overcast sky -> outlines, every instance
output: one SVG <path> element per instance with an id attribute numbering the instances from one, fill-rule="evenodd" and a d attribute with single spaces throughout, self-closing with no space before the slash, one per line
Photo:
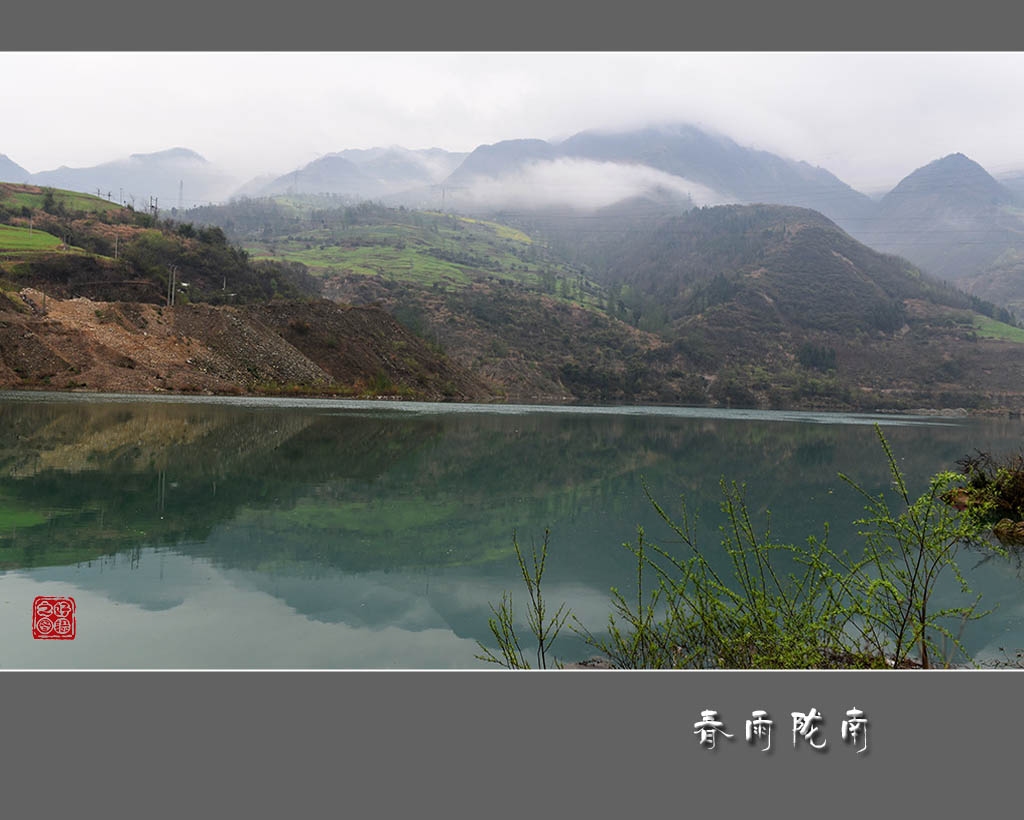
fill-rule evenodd
<path id="1" fill-rule="evenodd" d="M 285 172 L 331 151 L 388 145 L 468 151 L 481 144 L 522 137 L 561 138 L 589 128 L 627 128 L 655 122 L 689 122 L 723 132 L 740 143 L 821 165 L 861 191 L 888 188 L 914 169 L 948 153 L 963 152 L 995 174 L 1024 167 L 1024 53 L 613 53 L 117 53 L 0 54 L 0 77 L 28 76 L 31 81 L 3 83 L 0 92 L 6 123 L 0 130 L 0 151 L 33 173 L 63 165 L 82 166 L 177 146 L 191 148 L 240 177 Z"/>

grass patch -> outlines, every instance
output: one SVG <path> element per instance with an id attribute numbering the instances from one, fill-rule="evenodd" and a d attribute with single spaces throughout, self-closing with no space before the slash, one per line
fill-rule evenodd
<path id="1" fill-rule="evenodd" d="M 533 239 L 520 230 L 493 222 L 482 220 L 473 219 L 468 217 L 457 217 L 461 221 L 469 223 L 484 225 L 494 230 L 498 237 L 518 242 L 529 245 L 533 243 Z"/>
<path id="2" fill-rule="evenodd" d="M 64 206 L 67 210 L 99 213 L 120 210 L 120 204 L 88 194 L 58 189 L 52 189 L 55 204 Z M 0 203 L 9 206 L 26 207 L 34 209 L 42 209 L 45 198 L 45 189 L 37 186 L 0 183 Z"/>
<path id="3" fill-rule="evenodd" d="M 1024 329 L 1015 327 L 979 314 L 973 314 L 972 323 L 978 337 L 1002 340 L 1020 343 L 1024 343 Z"/>
<path id="4" fill-rule="evenodd" d="M 308 241 L 298 239 L 276 243 L 273 254 L 268 254 L 265 246 L 247 247 L 254 259 L 265 259 L 303 263 L 314 272 L 323 275 L 335 272 L 349 274 L 379 276 L 396 281 L 404 281 L 429 287 L 435 284 L 468 285 L 472 280 L 465 267 L 445 261 L 411 248 L 398 248 L 384 244 L 355 247 L 316 244 L 315 238 Z"/>
<path id="5" fill-rule="evenodd" d="M 61 245 L 61 240 L 57 237 L 43 231 L 7 225 L 0 225 L 0 252 L 9 251 L 41 251 L 52 250 Z"/>

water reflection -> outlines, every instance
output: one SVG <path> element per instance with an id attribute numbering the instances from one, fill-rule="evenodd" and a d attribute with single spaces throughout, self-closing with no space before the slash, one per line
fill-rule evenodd
<path id="1" fill-rule="evenodd" d="M 488 602 L 519 586 L 510 543 L 514 528 L 525 545 L 552 529 L 548 596 L 569 601 L 590 626 L 605 622 L 609 586 L 629 587 L 633 560 L 621 546 L 641 523 L 650 537 L 672 549 L 672 540 L 643 495 L 641 480 L 672 511 L 681 492 L 697 515 L 700 540 L 712 554 L 718 541 L 720 477 L 745 481 L 750 510 L 762 525 L 768 509 L 775 538 L 800 542 L 831 521 L 833 546 L 859 549 L 853 521 L 863 513 L 861 499 L 836 476 L 841 469 L 875 494 L 889 483 L 886 464 L 865 417 L 699 411 L 372 405 L 354 403 L 25 399 L 0 400 L 0 568 L 3 605 L 2 627 L 21 632 L 21 599 L 64 585 L 86 601 L 78 610 L 109 634 L 90 627 L 63 654 L 22 643 L 5 656 L 30 667 L 46 656 L 94 666 L 472 666 L 476 639 L 487 640 Z M 1008 450 L 1019 443 L 1020 421 L 972 420 L 957 423 L 882 419 L 913 492 L 922 490 L 929 476 L 974 449 Z M 998 639 L 1022 646 L 1019 563 L 963 556 L 986 602 L 1003 601 L 999 614 L 965 634 L 976 650 Z M 261 644 L 217 650 L 219 623 L 232 623 L 242 594 L 267 619 Z M 125 631 L 151 627 L 162 637 L 131 656 Z M 114 626 L 112 607 L 131 609 L 136 627 Z M 409 635 L 431 635 L 429 652 L 410 649 Z M 360 634 L 360 629 L 378 635 L 371 647 Z"/>

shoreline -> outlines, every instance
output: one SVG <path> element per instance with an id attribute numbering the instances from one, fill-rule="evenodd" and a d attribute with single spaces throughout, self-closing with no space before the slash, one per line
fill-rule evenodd
<path id="1" fill-rule="evenodd" d="M 995 418 L 1024 419 L 1024 410 L 1007 407 L 975 408 L 937 408 L 919 407 L 902 409 L 886 408 L 837 408 L 833 406 L 811 405 L 783 408 L 761 407 L 743 407 L 715 404 L 678 404 L 659 402 L 586 402 L 570 396 L 514 396 L 496 397 L 489 400 L 446 397 L 435 399 L 389 394 L 360 394 L 296 390 L 266 391 L 237 390 L 221 391 L 208 390 L 180 391 L 156 387 L 146 390 L 127 390 L 111 391 L 95 388 L 81 388 L 61 389 L 46 385 L 0 385 L 0 393 L 80 395 L 87 396 L 124 396 L 180 398 L 250 398 L 369 401 L 378 402 L 404 402 L 418 404 L 475 404 L 501 406 L 525 406 L 627 408 L 643 407 L 778 412 L 797 412 L 934 417 L 939 418 Z"/>

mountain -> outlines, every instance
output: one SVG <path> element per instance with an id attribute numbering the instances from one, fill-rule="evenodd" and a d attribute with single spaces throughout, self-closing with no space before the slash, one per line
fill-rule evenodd
<path id="1" fill-rule="evenodd" d="M 237 185 L 236 181 L 195 152 L 185 148 L 173 148 L 168 150 L 146 154 L 132 154 L 127 158 L 82 168 L 70 168 L 65 166 L 31 175 L 30 184 L 93 193 L 99 190 L 101 195 L 116 201 L 123 195 L 125 203 L 133 203 L 138 208 L 148 207 L 150 197 L 158 198 L 160 210 L 165 213 L 178 206 L 180 197 L 184 207 L 221 199 Z"/>
<path id="2" fill-rule="evenodd" d="M 519 169 L 529 161 L 550 160 L 562 156 L 562 152 L 544 140 L 536 139 L 516 139 L 503 141 L 489 145 L 482 145 L 473 150 L 448 178 L 445 183 L 454 186 L 471 183 L 479 176 L 498 177 Z"/>
<path id="3" fill-rule="evenodd" d="M 718 402 L 779 407 L 811 397 L 821 405 L 861 404 L 866 397 L 879 408 L 890 400 L 970 407 L 1009 390 L 1021 402 L 1014 380 L 1024 376 L 1020 329 L 993 320 L 1010 318 L 999 309 L 925 274 L 901 258 L 877 252 L 854 239 L 821 214 L 801 208 L 760 205 L 698 209 L 613 242 L 615 249 L 598 278 L 607 284 L 620 308 L 641 326 L 659 327 L 689 368 L 713 377 L 708 396 Z"/>
<path id="4" fill-rule="evenodd" d="M 992 177 L 981 165 L 959 152 L 934 161 L 910 174 L 882 199 L 873 220 L 856 233 L 858 238 L 875 248 L 903 256 L 930 273 L 956 283 L 982 298 L 998 302 L 1020 310 L 1024 307 L 1024 217 L 1019 200 L 1012 190 Z"/>
<path id="5" fill-rule="evenodd" d="M 231 193 L 231 199 L 265 196 L 264 192 L 279 176 L 275 174 L 263 174 L 250 180 Z"/>
<path id="6" fill-rule="evenodd" d="M 983 208 L 1013 204 L 1015 198 L 1010 190 L 998 182 L 979 164 L 960 152 L 942 158 L 912 172 L 882 199 L 883 212 L 888 216 L 901 217 L 911 213 L 920 213 L 923 208 L 927 216 L 939 216 L 955 208 L 965 213 L 974 213 Z"/>
<path id="7" fill-rule="evenodd" d="M 347 149 L 336 154 L 354 163 L 365 173 L 390 192 L 397 192 L 425 185 L 436 184 L 453 172 L 469 154 L 462 152 L 451 152 L 436 148 L 412 150 L 396 146 L 386 148 L 360 149 Z"/>
<path id="8" fill-rule="evenodd" d="M 264 188 L 261 193 L 266 195 L 281 194 L 361 194 L 372 196 L 369 192 L 375 187 L 372 179 L 361 171 L 353 162 L 336 155 L 330 155 L 318 159 L 301 168 L 277 178 Z"/>
<path id="9" fill-rule="evenodd" d="M 335 208 L 295 201 L 250 200 L 195 211 L 195 221 L 213 221 L 244 243 L 252 256 L 305 264 L 322 281 L 324 296 L 349 304 L 380 305 L 425 340 L 444 349 L 453 362 L 500 387 L 506 395 L 524 401 L 646 402 L 820 409 L 1015 406 L 1024 405 L 1024 331 L 999 321 L 1009 318 L 998 309 L 920 271 L 908 261 L 864 246 L 822 214 L 795 206 L 745 205 L 693 208 L 673 190 L 654 189 L 581 216 L 564 210 L 497 215 L 491 220 L 365 204 Z M 530 220 L 545 228 L 560 225 L 560 234 L 533 232 Z"/>
<path id="10" fill-rule="evenodd" d="M 565 159 L 589 163 L 596 184 L 608 179 L 612 166 L 635 173 L 637 188 L 631 195 L 642 195 L 646 189 L 674 184 L 680 192 L 691 188 L 698 204 L 716 204 L 724 202 L 789 204 L 819 210 L 843 226 L 852 226 L 869 216 L 875 204 L 826 170 L 760 150 L 744 147 L 729 138 L 683 124 L 621 132 L 583 131 L 557 144 L 536 140 L 513 140 L 477 147 L 446 182 L 454 186 L 470 187 L 484 178 L 499 179 L 523 172 L 526 167 Z M 461 202 L 457 192 L 454 201 Z"/>
<path id="11" fill-rule="evenodd" d="M 23 183 L 31 176 L 28 171 L 12 161 L 4 154 L 0 154 L 0 181 Z"/>
<path id="12" fill-rule="evenodd" d="M 584 131 L 564 141 L 559 147 L 566 155 L 606 161 L 640 163 L 705 185 L 740 203 L 768 203 L 792 205 L 818 210 L 841 225 L 866 215 L 872 209 L 869 198 L 857 192 L 826 170 L 760 150 L 742 146 L 726 136 L 707 132 L 691 125 L 681 124 L 620 133 L 592 131 Z"/>
<path id="13" fill-rule="evenodd" d="M 260 186 L 255 180 L 235 195 L 314 194 L 328 194 L 345 196 L 355 199 L 372 199 L 401 196 L 407 192 L 428 189 L 450 174 L 466 157 L 466 153 L 455 153 L 436 148 L 414 150 L 393 146 L 388 148 L 348 149 L 327 155 Z"/>
<path id="14" fill-rule="evenodd" d="M 723 309 L 758 314 L 757 325 L 792 332 L 815 330 L 846 333 L 896 330 L 903 324 L 903 303 L 910 298 L 962 309 L 973 306 L 968 296 L 923 275 L 903 259 L 879 253 L 852 238 L 829 219 L 814 211 L 790 206 L 754 205 L 695 209 L 643 231 L 609 240 L 615 251 L 607 255 L 603 269 L 593 271 L 601 281 L 629 288 L 666 312 L 670 323 L 700 316 L 705 319 Z"/>

